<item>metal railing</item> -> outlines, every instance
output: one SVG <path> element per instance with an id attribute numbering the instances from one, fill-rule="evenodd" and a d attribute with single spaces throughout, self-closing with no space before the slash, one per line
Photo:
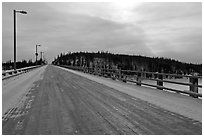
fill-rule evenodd
<path id="1" fill-rule="evenodd" d="M 188 75 L 166 74 L 168 73 L 147 72 L 141 71 L 124 70 L 114 69 L 102 69 L 83 67 L 69 66 L 63 65 L 59 65 L 62 67 L 63 67 L 75 70 L 82 71 L 86 73 L 107 77 L 114 79 L 122 80 L 124 82 L 131 82 L 135 83 L 140 86 L 142 85 L 154 87 L 160 90 L 168 90 L 173 91 L 177 93 L 180 93 L 187 94 L 195 98 L 202 97 L 202 93 L 198 93 L 198 88 L 203 88 L 201 87 L 203 86 L 198 84 L 198 79 L 202 79 L 202 76 Z M 189 90 L 182 90 L 170 88 L 163 85 L 164 81 L 166 83 L 176 84 L 178 85 L 189 86 Z M 169 77 L 182 78 L 187 77 L 185 78 L 189 78 L 189 82 L 188 83 L 168 80 Z M 143 82 L 145 80 L 157 81 L 156 82 L 158 83 L 156 85 Z M 168 78 L 167 79 L 163 79 L 166 78 Z"/>
<path id="2" fill-rule="evenodd" d="M 2 80 L 15 76 L 16 76 L 20 74 L 25 73 L 29 71 L 42 66 L 43 65 L 39 65 L 35 66 L 32 66 L 18 69 L 14 70 L 10 70 L 2 71 Z"/>

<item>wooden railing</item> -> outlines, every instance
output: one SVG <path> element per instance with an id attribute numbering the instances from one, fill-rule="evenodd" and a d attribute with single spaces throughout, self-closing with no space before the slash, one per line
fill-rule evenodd
<path id="1" fill-rule="evenodd" d="M 111 69 L 100 69 L 83 67 L 69 66 L 63 65 L 59 65 L 62 67 L 63 67 L 75 70 L 82 71 L 86 73 L 107 77 L 114 79 L 122 80 L 124 82 L 131 82 L 135 83 L 140 86 L 143 85 L 154 87 L 155 87 L 160 90 L 164 90 L 162 89 L 173 91 L 178 93 L 182 93 L 187 94 L 195 98 L 202 97 L 202 93 L 198 93 L 198 88 L 203 88 L 201 87 L 203 86 L 198 84 L 198 79 L 202 79 L 202 76 L 188 75 L 169 74 L 165 73 L 150 72 L 138 71 L 127 70 Z M 182 90 L 170 88 L 163 85 L 164 81 L 166 83 L 178 84 L 179 85 L 189 86 L 189 90 Z M 179 78 L 183 78 L 185 77 L 189 79 L 189 81 L 188 83 L 175 81 L 172 81 L 168 79 L 170 77 Z M 156 85 L 150 84 L 143 82 L 145 80 L 150 80 L 155 81 L 158 83 Z"/>
<path id="2" fill-rule="evenodd" d="M 42 66 L 43 65 L 35 65 L 37 66 L 32 66 L 18 69 L 14 70 L 10 70 L 2 71 L 2 80 L 15 76 L 17 76 L 18 75 L 29 71 Z"/>

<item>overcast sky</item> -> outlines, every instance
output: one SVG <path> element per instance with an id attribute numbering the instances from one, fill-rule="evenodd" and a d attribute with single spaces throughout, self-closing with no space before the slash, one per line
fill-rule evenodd
<path id="1" fill-rule="evenodd" d="M 3 2 L 2 7 L 2 61 L 13 60 L 13 9 L 28 11 L 27 15 L 17 13 L 17 60 L 28 59 L 35 60 L 35 45 L 39 44 L 43 45 L 38 50 L 45 52 L 45 57 L 51 62 L 60 52 L 87 51 L 91 52 L 102 51 L 108 51 L 112 53 L 118 53 L 125 54 L 172 58 L 180 61 L 196 63 L 202 63 L 202 7 L 201 3 L 183 3 L 129 3 L 125 2 L 121 3 L 73 3 L 69 2 L 65 3 L 8 3 Z"/>

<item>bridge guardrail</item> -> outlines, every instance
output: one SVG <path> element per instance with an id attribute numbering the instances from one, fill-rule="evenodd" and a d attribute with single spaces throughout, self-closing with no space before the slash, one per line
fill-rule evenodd
<path id="1" fill-rule="evenodd" d="M 137 71 L 129 70 L 109 69 L 101 69 L 84 67 L 80 67 L 63 65 L 59 65 L 59 66 L 75 70 L 82 71 L 86 73 L 107 77 L 114 79 L 122 80 L 124 82 L 131 82 L 135 83 L 140 86 L 143 85 L 154 87 L 155 87 L 160 90 L 166 89 L 167 90 L 173 91 L 177 93 L 182 93 L 187 94 L 195 98 L 202 97 L 202 93 L 198 93 L 198 88 L 202 88 L 202 85 L 198 85 L 198 79 L 202 79 L 202 76 L 190 75 L 183 75 L 171 74 L 163 73 L 151 72 Z M 178 84 L 179 85 L 189 86 L 189 90 L 182 90 L 170 88 L 163 86 L 164 81 L 166 83 Z M 175 81 L 171 81 L 167 79 L 163 79 L 168 77 L 174 77 L 181 78 L 185 77 L 189 78 L 189 83 L 179 82 Z M 150 80 L 158 82 L 156 83 L 158 84 L 154 85 L 142 82 L 142 80 Z"/>
<path id="2" fill-rule="evenodd" d="M 32 66 L 18 69 L 14 70 L 7 70 L 3 72 L 2 70 L 2 80 L 15 76 L 16 76 L 23 73 L 27 72 L 31 70 L 39 67 L 43 65 L 35 65 L 37 66 Z M 7 75 L 9 76 L 6 76 Z"/>

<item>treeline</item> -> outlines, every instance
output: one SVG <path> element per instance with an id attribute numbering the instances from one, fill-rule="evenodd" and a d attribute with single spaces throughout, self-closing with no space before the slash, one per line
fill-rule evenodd
<path id="1" fill-rule="evenodd" d="M 62 53 L 56 57 L 52 63 L 52 64 L 59 65 L 67 65 L 78 66 L 96 68 L 116 69 L 129 70 L 145 71 L 154 72 L 172 73 L 179 74 L 184 74 L 199 73 L 199 75 L 202 75 L 202 64 L 195 64 L 180 62 L 176 60 L 167 58 L 150 57 L 142 56 L 129 55 L 119 54 L 114 54 L 106 52 L 88 53 L 90 52 L 72 52 L 74 53 L 68 52 L 70 53 L 64 54 Z"/>
<path id="2" fill-rule="evenodd" d="M 45 64 L 45 61 L 39 60 L 36 62 L 34 60 L 34 62 L 31 60 L 25 61 L 27 60 L 24 60 L 16 62 L 16 69 L 27 67 L 28 67 L 36 65 Z M 14 69 L 14 62 L 13 62 L 10 60 L 4 63 L 2 63 L 2 69 L 5 70 L 9 70 Z"/>

